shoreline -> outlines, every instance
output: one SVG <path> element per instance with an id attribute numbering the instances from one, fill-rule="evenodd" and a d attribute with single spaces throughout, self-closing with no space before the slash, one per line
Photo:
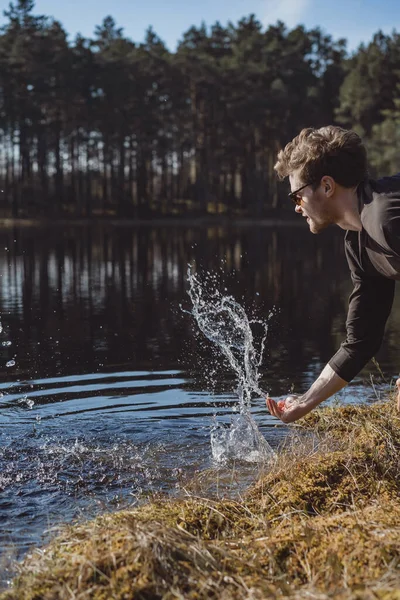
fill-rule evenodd
<path id="1" fill-rule="evenodd" d="M 218 227 L 237 228 L 252 227 L 295 227 L 304 226 L 301 220 L 270 218 L 272 219 L 239 218 L 235 219 L 212 217 L 205 217 L 191 218 L 185 218 L 145 219 L 85 218 L 82 219 L 78 218 L 68 219 L 64 218 L 54 219 L 45 219 L 23 218 L 18 219 L 8 218 L 0 218 L 0 228 L 25 227 L 34 227 L 43 228 L 67 226 L 83 227 L 96 226 L 127 227 Z"/>
<path id="2" fill-rule="evenodd" d="M 316 410 L 293 427 L 293 436 L 259 480 L 239 498 L 204 497 L 199 487 L 187 488 L 187 497 L 175 499 L 157 499 L 134 509 L 106 514 L 86 523 L 66 526 L 59 535 L 44 548 L 32 551 L 19 566 L 12 586 L 0 595 L 0 600 L 66 600 L 70 598 L 99 600 L 162 599 L 207 600 L 262 600 L 268 598 L 369 599 L 394 600 L 400 597 L 400 465 L 398 459 L 400 444 L 400 418 L 392 398 L 367 406 L 347 405 Z M 203 477 L 216 478 L 211 471 Z"/>

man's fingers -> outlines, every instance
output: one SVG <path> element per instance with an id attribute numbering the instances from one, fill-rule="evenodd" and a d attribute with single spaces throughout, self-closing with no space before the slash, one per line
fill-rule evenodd
<path id="1" fill-rule="evenodd" d="M 268 410 L 271 411 L 269 412 L 275 416 L 276 416 L 277 406 L 275 402 L 275 401 L 268 397 L 267 397 L 266 401 Z"/>
<path id="2" fill-rule="evenodd" d="M 270 413 L 277 418 L 281 419 L 282 412 L 275 401 L 268 397 L 267 396 L 266 401 L 267 407 Z"/>

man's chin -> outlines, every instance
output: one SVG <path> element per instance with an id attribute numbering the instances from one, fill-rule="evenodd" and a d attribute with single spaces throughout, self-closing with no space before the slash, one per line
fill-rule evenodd
<path id="1" fill-rule="evenodd" d="M 315 223 L 311 218 L 308 222 L 309 228 L 311 233 L 316 234 L 318 234 L 328 227 L 329 223 Z"/>

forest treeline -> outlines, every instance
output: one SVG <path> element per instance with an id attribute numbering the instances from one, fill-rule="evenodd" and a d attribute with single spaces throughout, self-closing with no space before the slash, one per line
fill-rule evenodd
<path id="1" fill-rule="evenodd" d="M 253 14 L 235 24 L 192 27 L 183 34 L 175 52 L 170 52 L 150 26 L 142 44 L 127 38 L 110 15 L 95 30 L 92 40 L 79 35 L 71 42 L 62 25 L 51 17 L 34 14 L 34 0 L 16 0 L 4 14 L 7 20 L 0 33 L 0 211 L 2 216 L 111 216 L 141 218 L 156 216 L 217 214 L 261 216 L 290 213 L 286 185 L 278 183 L 273 168 L 278 150 L 304 127 L 335 123 L 358 130 L 368 144 L 371 174 L 382 175 L 400 171 L 400 34 L 394 31 L 390 36 L 377 31 L 372 40 L 350 55 L 344 39 L 335 40 L 319 28 L 307 30 L 302 26 L 289 30 L 282 21 L 265 29 Z"/>

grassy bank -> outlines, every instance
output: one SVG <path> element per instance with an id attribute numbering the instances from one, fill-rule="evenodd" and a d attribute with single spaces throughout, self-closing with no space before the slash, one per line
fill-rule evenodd
<path id="1" fill-rule="evenodd" d="M 400 419 L 392 400 L 367 407 L 347 407 L 329 408 L 314 412 L 301 422 L 301 435 L 296 435 L 281 453 L 270 471 L 257 482 L 240 501 L 191 497 L 181 500 L 157 501 L 137 509 L 102 516 L 87 524 L 66 527 L 62 534 L 44 549 L 33 552 L 22 564 L 11 588 L 0 596 L 0 600 L 75 600 L 186 599 L 253 600 L 282 597 L 303 598 L 367 599 L 400 600 Z"/>

